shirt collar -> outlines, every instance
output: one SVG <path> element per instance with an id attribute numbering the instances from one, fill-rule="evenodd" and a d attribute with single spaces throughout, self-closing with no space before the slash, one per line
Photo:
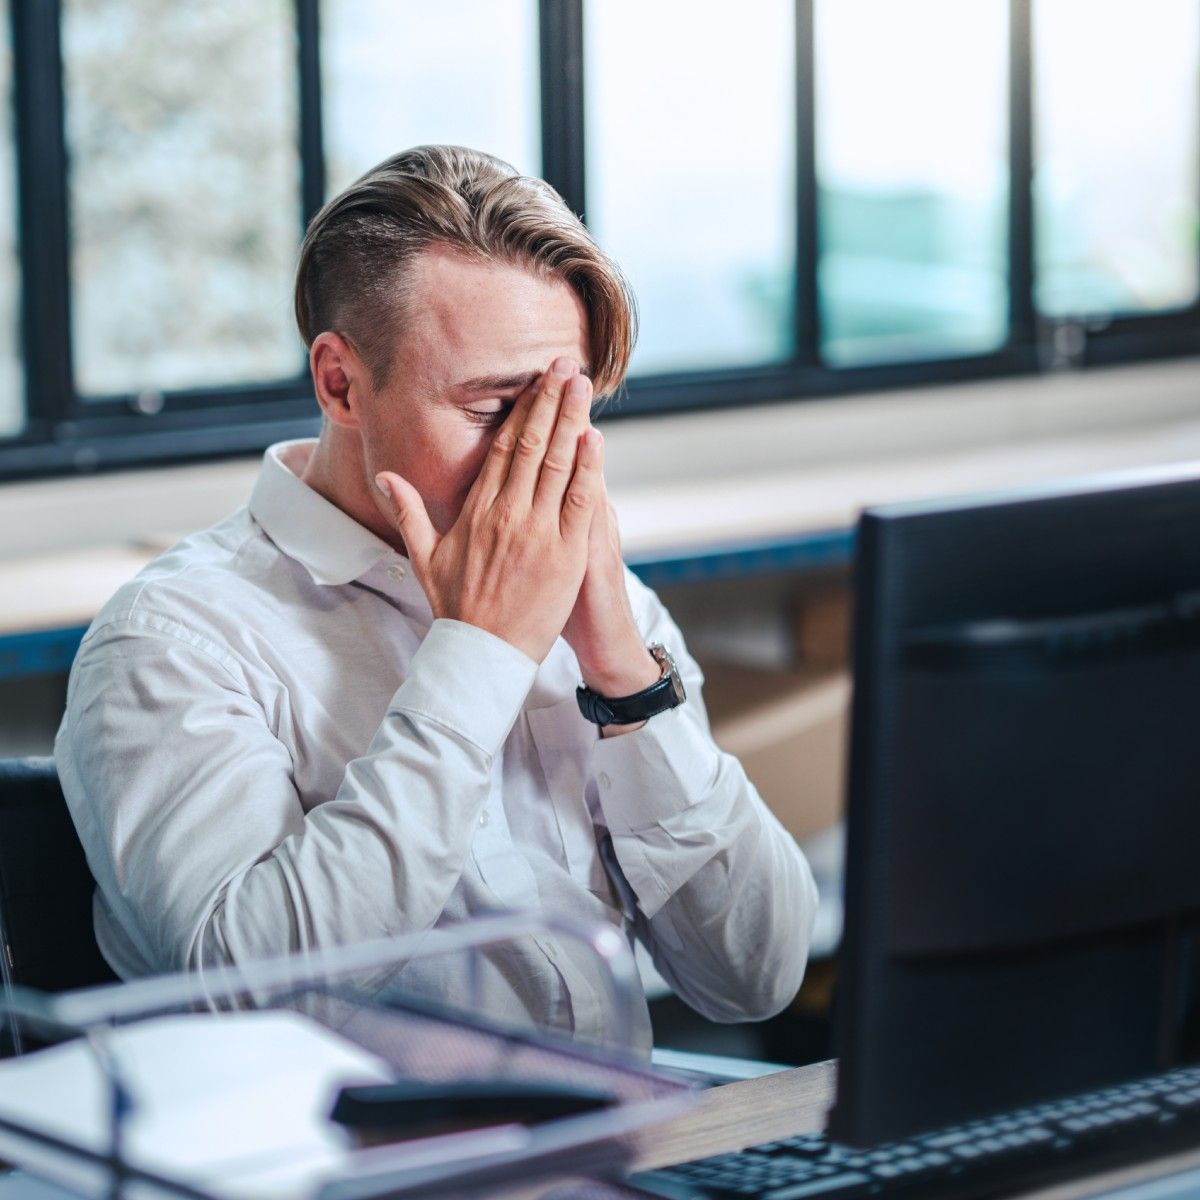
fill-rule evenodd
<path id="1" fill-rule="evenodd" d="M 390 546 L 302 481 L 300 476 L 316 444 L 316 439 L 300 439 L 273 444 L 265 452 L 261 469 L 249 501 L 249 512 L 279 550 L 303 564 L 316 584 L 343 585 L 359 578 L 388 557 L 398 557 Z"/>

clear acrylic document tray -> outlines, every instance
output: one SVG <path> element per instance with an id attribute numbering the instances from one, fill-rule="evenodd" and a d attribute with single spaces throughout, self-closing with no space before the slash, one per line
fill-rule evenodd
<path id="1" fill-rule="evenodd" d="M 656 1073 L 627 1047 L 639 982 L 628 945 L 614 928 L 539 914 L 500 914 L 466 924 L 415 935 L 194 974 L 167 976 L 55 995 L 9 987 L 0 992 L 0 1022 L 21 1054 L 0 1062 L 0 1158 L 88 1197 L 103 1195 L 138 1200 L 366 1200 L 383 1196 L 485 1195 L 542 1179 L 619 1179 L 656 1125 L 686 1111 L 698 1098 L 692 1088 Z M 482 956 L 530 936 L 576 939 L 589 946 L 603 966 L 618 1020 L 617 1047 L 579 1046 L 560 1034 L 508 1028 L 478 1016 L 474 984 Z M 420 1136 L 362 1144 L 328 1117 L 341 1086 L 402 1081 L 438 1085 L 484 1081 L 584 1089 L 611 1101 L 599 1109 L 541 1121 L 442 1129 Z M 434 954 L 463 956 L 465 1013 L 406 998 L 387 982 L 402 966 Z"/>

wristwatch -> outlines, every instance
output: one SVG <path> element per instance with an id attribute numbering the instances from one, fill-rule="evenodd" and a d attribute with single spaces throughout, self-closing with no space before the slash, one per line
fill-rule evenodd
<path id="1" fill-rule="evenodd" d="M 686 693 L 675 662 L 669 651 L 660 642 L 648 646 L 649 653 L 663 670 L 660 679 L 643 690 L 628 696 L 617 698 L 604 697 L 581 684 L 576 693 L 579 708 L 585 718 L 601 727 L 637 723 L 682 704 L 686 698 Z"/>

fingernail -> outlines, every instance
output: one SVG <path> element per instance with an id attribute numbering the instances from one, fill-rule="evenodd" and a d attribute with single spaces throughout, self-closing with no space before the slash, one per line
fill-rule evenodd
<path id="1" fill-rule="evenodd" d="M 378 473 L 375 478 L 375 483 L 377 488 L 385 497 L 390 498 L 391 494 L 383 475 Z"/>
<path id="2" fill-rule="evenodd" d="M 554 362 L 552 366 L 552 374 L 560 378 L 568 378 L 572 373 L 574 369 L 574 365 L 568 357 L 559 357 Z"/>

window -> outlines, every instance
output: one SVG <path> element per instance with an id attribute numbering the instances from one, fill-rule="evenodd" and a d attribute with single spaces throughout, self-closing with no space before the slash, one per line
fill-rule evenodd
<path id="1" fill-rule="evenodd" d="M 164 5 L 158 0 L 63 0 L 62 33 L 70 219 L 72 343 L 77 388 L 84 397 L 133 394 L 295 378 L 303 368 L 303 350 L 290 315 L 288 297 L 301 220 L 293 18 L 286 0 L 232 6 L 222 0 L 193 0 L 183 5 Z"/>
<path id="2" fill-rule="evenodd" d="M 1034 9 L 1035 182 L 1038 309 L 1047 315 L 1062 317 L 1156 312 L 1194 306 L 1200 289 L 1197 232 L 1200 221 L 1197 188 L 1200 171 L 1200 7 L 1192 0 L 1158 0 L 1133 20 L 1128 6 L 1119 0 L 1039 0 Z"/>
<path id="3" fill-rule="evenodd" d="M 376 0 L 193 0 L 0 0 L 0 92 L 11 113 L 0 156 L 0 479 L 259 451 L 273 440 L 313 433 L 319 421 L 291 311 L 292 273 L 305 222 L 331 194 L 386 155 L 424 141 L 475 144 L 549 180 L 627 270 L 641 303 L 641 338 L 618 414 L 842 394 L 856 390 L 1200 353 L 1200 0 L 1158 0 L 1134 13 L 1126 0 L 763 0 L 739 8 L 708 0 L 444 0 L 438 4 Z"/>
<path id="4" fill-rule="evenodd" d="M 795 130 L 794 5 L 788 0 L 756 0 L 753 20 L 729 20 L 729 6 L 721 0 L 658 0 L 595 0 L 586 5 L 586 219 L 598 239 L 621 264 L 637 294 L 643 331 L 632 366 L 635 372 L 690 370 L 785 361 L 793 355 Z"/>
<path id="5" fill-rule="evenodd" d="M 397 3 L 393 0 L 329 0 L 321 7 L 322 77 L 327 193 L 334 196 L 366 170 L 398 150 L 424 142 L 466 145 L 494 153 L 525 173 L 540 174 L 541 162 L 538 111 L 538 12 L 535 0 L 439 0 L 435 20 L 427 4 Z"/>
<path id="6" fill-rule="evenodd" d="M 816 128 L 822 357 L 835 365 L 982 354 L 1001 348 L 1008 335 L 1008 146 L 1007 142 L 1008 16 L 1006 0 L 908 0 L 900 6 L 887 0 L 818 0 L 816 7 Z"/>
<path id="7" fill-rule="evenodd" d="M 19 433 L 25 424 L 24 381 L 20 352 L 19 297 L 19 266 L 17 245 L 16 186 L 12 140 L 9 132 L 12 128 L 12 107 L 13 63 L 8 6 L 4 3 L 0 8 L 3 20 L 0 30 L 0 110 L 7 114 L 3 126 L 6 135 L 0 139 L 0 437 Z"/>

